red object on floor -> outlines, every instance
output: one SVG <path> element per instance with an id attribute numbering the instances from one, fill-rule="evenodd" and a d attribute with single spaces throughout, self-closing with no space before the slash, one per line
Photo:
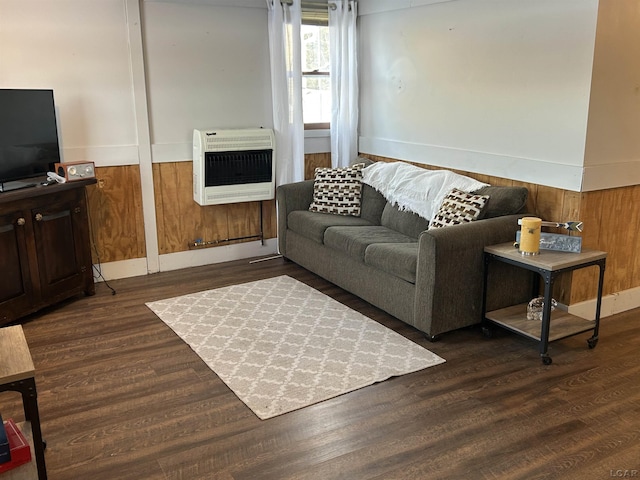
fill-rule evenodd
<path id="1" fill-rule="evenodd" d="M 11 456 L 11 461 L 1 464 L 0 465 L 0 473 L 10 470 L 28 462 L 31 461 L 31 449 L 25 437 L 12 419 L 8 419 L 4 423 L 7 436 L 9 441 Z"/>

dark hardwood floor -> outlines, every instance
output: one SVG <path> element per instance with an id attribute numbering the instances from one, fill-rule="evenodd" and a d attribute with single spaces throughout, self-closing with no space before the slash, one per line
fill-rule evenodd
<path id="1" fill-rule="evenodd" d="M 501 330 L 487 340 L 476 327 L 445 334 L 439 342 L 429 343 L 416 330 L 282 258 L 256 263 L 241 261 L 109 282 L 118 292 L 114 296 L 105 284 L 98 284 L 95 297 L 79 297 L 31 317 L 22 324 L 34 359 L 49 478 L 53 480 L 292 479 L 609 479 L 623 476 L 640 478 L 640 309 L 602 319 L 599 345 L 591 351 L 586 346 L 587 333 L 550 344 L 553 365 L 542 365 L 534 342 Z M 259 420 L 178 337 L 145 306 L 145 302 L 284 274 L 297 278 L 417 342 L 446 359 L 447 363 L 377 384 L 319 404 L 264 421 Z M 4 394 L 0 399 L 3 417 L 23 418 L 18 395 Z"/>

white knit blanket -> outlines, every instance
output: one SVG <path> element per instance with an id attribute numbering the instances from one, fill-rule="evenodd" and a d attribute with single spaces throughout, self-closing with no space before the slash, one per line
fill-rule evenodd
<path id="1" fill-rule="evenodd" d="M 400 210 L 407 210 L 415 213 L 422 217 L 431 221 L 439 209 L 446 195 L 454 188 L 467 192 L 471 192 L 489 185 L 468 177 L 446 170 L 429 170 L 401 162 L 375 162 L 363 169 L 363 182 L 378 191 L 393 205 L 398 205 Z"/>

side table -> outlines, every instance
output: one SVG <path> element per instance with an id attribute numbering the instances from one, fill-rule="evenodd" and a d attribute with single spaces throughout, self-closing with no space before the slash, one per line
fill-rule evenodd
<path id="1" fill-rule="evenodd" d="M 484 288 L 482 314 L 483 332 L 487 335 L 489 324 L 495 324 L 538 341 L 541 359 L 545 365 L 552 364 L 552 359 L 548 354 L 548 344 L 552 341 L 593 330 L 593 334 L 587 341 L 589 348 L 595 348 L 598 341 L 602 291 L 607 252 L 588 249 L 583 249 L 581 253 L 573 253 L 545 250 L 541 251 L 539 255 L 528 256 L 522 255 L 511 242 L 502 244 L 484 247 Z M 544 282 L 544 308 L 541 322 L 526 319 L 527 303 L 486 312 L 487 280 L 491 261 L 498 261 L 513 265 L 537 273 Z M 584 319 L 565 312 L 554 312 L 552 321 L 551 309 L 553 285 L 558 275 L 565 272 L 585 268 L 591 266 L 599 266 L 599 277 L 595 316 L 593 321 Z M 532 297 L 537 296 L 537 289 L 532 293 Z"/>
<path id="2" fill-rule="evenodd" d="M 30 352 L 21 325 L 0 328 L 0 392 L 11 391 L 21 392 L 25 418 L 31 425 L 35 461 L 36 461 L 39 480 L 46 480 L 47 476 L 44 453 L 45 445 L 42 438 L 37 400 L 37 394 L 34 376 L 35 370 Z"/>

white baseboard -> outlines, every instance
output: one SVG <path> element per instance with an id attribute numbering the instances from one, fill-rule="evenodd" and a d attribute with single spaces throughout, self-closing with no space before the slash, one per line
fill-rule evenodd
<path id="1" fill-rule="evenodd" d="M 264 245 L 259 241 L 227 245 L 218 247 L 203 248 L 170 254 L 160 255 L 160 271 L 168 271 L 197 266 L 206 265 L 266 255 L 271 255 L 277 252 L 277 239 L 267 239 Z"/>
<path id="2" fill-rule="evenodd" d="M 626 290 L 609 295 L 603 296 L 602 300 L 600 317 L 603 318 L 639 307 L 640 307 L 640 287 L 636 287 L 631 289 Z M 595 320 L 596 299 L 586 301 L 577 303 L 568 307 L 568 312 L 574 315 L 590 320 Z"/>
<path id="3" fill-rule="evenodd" d="M 115 279 L 126 278 L 145 275 L 148 273 L 147 268 L 147 262 L 146 258 L 140 258 L 136 259 L 126 260 L 105 263 L 93 266 L 93 274 L 95 282 L 101 282 L 106 279 L 107 281 Z M 101 277 L 98 273 L 98 269 L 101 274 Z"/>
<path id="4" fill-rule="evenodd" d="M 275 254 L 277 250 L 277 239 L 266 239 L 264 245 L 259 241 L 205 248 L 163 255 L 159 255 L 159 267 L 161 272 L 225 262 L 235 260 Z M 99 266 L 102 275 L 107 281 L 115 279 L 146 275 L 153 272 L 148 271 L 146 258 L 135 259 L 105 263 Z M 98 276 L 95 269 L 97 265 L 94 269 L 94 281 L 99 282 L 104 280 Z"/>

